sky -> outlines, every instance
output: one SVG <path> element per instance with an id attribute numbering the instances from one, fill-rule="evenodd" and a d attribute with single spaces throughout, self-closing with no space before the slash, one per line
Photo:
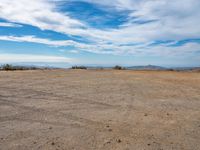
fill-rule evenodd
<path id="1" fill-rule="evenodd" d="M 89 65 L 104 66 L 121 65 L 126 66 L 149 65 L 149 64 L 170 67 L 181 67 L 200 66 L 200 0 L 31 0 L 0 0 L 0 64 L 9 63 L 19 64 L 42 65 L 58 66 L 63 67 L 74 65 Z"/>

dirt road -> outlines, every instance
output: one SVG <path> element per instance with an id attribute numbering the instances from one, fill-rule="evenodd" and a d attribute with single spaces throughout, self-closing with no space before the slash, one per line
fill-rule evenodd
<path id="1" fill-rule="evenodd" d="M 200 73 L 172 72 L 160 71 L 122 71 L 102 70 L 98 71 L 92 70 L 49 70 L 45 71 L 28 71 L 0 72 L 0 150 L 200 150 Z"/>

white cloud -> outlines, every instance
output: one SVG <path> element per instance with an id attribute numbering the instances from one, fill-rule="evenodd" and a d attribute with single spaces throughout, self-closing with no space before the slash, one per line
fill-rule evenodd
<path id="1" fill-rule="evenodd" d="M 80 52 L 77 50 L 71 50 L 68 52 L 76 54 Z"/>
<path id="2" fill-rule="evenodd" d="M 199 44 L 192 46 L 192 44 L 187 47 L 185 45 L 178 47 L 167 47 L 167 45 L 148 47 L 147 45 L 157 40 L 173 40 L 175 41 L 187 39 L 199 38 L 200 32 L 199 23 L 200 25 L 200 1 L 198 0 L 144 0 L 101 0 L 81 0 L 102 5 L 112 7 L 118 10 L 128 10 L 132 13 L 129 14 L 129 22 L 123 25 L 118 29 L 102 30 L 89 27 L 79 20 L 73 19 L 65 13 L 59 11 L 56 5 L 58 1 L 70 1 L 68 0 L 33 0 L 35 1 L 19 0 L 12 1 L 4 0 L 0 0 L 0 18 L 2 18 L 12 22 L 27 24 L 38 27 L 43 30 L 51 30 L 62 33 L 81 36 L 95 42 L 93 45 L 80 43 L 68 40 L 56 41 L 29 36 L 16 37 L 12 36 L 1 36 L 0 40 L 8 40 L 22 42 L 30 42 L 46 44 L 52 46 L 67 46 L 71 45 L 76 47 L 78 49 L 96 53 L 127 54 L 147 54 L 151 53 L 164 54 L 163 49 L 173 54 L 187 52 L 193 52 L 200 49 Z M 137 24 L 133 22 L 141 20 L 156 20 L 155 22 L 144 24 Z M 135 43 L 140 45 L 124 46 L 119 46 L 123 44 L 127 45 Z"/>
<path id="3" fill-rule="evenodd" d="M 0 0 L 0 18 L 1 18 L 14 22 L 32 25 L 38 27 L 43 30 L 47 29 L 50 30 L 54 30 L 60 32 L 68 32 L 73 31 L 72 32 L 77 29 L 76 28 L 80 27 L 84 27 L 84 24 L 83 24 L 79 21 L 71 18 L 58 12 L 53 4 L 48 2 L 47 0 L 35 0 L 31 1 L 23 0 L 16 0 L 12 1 L 4 0 Z M 74 29 L 75 30 L 72 30 L 70 29 Z"/>
<path id="4" fill-rule="evenodd" d="M 32 36 L 25 36 L 21 37 L 11 36 L 0 36 L 0 40 L 10 41 L 25 42 L 29 42 L 43 44 L 50 46 L 62 47 L 69 46 L 73 46 L 77 49 L 69 51 L 72 53 L 78 53 L 80 50 L 90 52 L 102 54 L 126 55 L 145 56 L 145 55 L 164 56 L 181 56 L 185 54 L 192 54 L 200 51 L 200 43 L 187 43 L 180 46 L 169 46 L 177 43 L 178 42 L 174 41 L 168 43 L 164 43 L 152 46 L 153 45 L 150 45 L 154 43 L 150 42 L 133 45 L 129 45 L 111 44 L 110 45 L 104 44 L 88 45 L 90 44 L 83 44 L 69 40 L 54 40 L 39 38 Z M 59 51 L 64 51 L 64 49 L 63 49 Z"/>
<path id="5" fill-rule="evenodd" d="M 79 50 L 83 50 L 91 52 L 101 53 L 105 53 L 103 49 L 106 47 L 109 47 L 106 45 L 91 45 L 80 43 L 70 40 L 52 40 L 48 39 L 40 38 L 31 35 L 29 36 L 0 36 L 0 40 L 8 41 L 23 42 L 28 42 L 33 43 L 44 44 L 50 46 L 60 47 L 69 46 L 73 46 L 79 49 Z"/>
<path id="6" fill-rule="evenodd" d="M 34 43 L 45 44 L 51 46 L 71 46 L 69 45 L 73 46 L 73 45 L 75 46 L 80 44 L 71 40 L 63 40 L 57 41 L 53 40 L 55 41 L 49 39 L 39 38 L 38 38 L 34 36 L 30 35 L 31 36 L 0 36 L 0 40 L 10 41 L 23 42 L 29 42 Z"/>
<path id="7" fill-rule="evenodd" d="M 39 55 L 22 54 L 0 54 L 0 63 L 5 63 L 9 62 L 10 63 L 27 62 L 32 62 L 32 63 L 37 62 L 46 63 L 44 62 L 49 63 L 72 63 L 73 61 L 73 59 L 64 57 L 55 56 Z"/>
<path id="8" fill-rule="evenodd" d="M 61 52 L 68 52 L 76 54 L 79 53 L 79 50 L 73 50 L 75 49 L 71 50 L 61 49 L 58 50 Z"/>
<path id="9" fill-rule="evenodd" d="M 5 22 L 0 22 L 0 26 L 3 27 L 21 27 L 23 26 L 18 24 Z"/>

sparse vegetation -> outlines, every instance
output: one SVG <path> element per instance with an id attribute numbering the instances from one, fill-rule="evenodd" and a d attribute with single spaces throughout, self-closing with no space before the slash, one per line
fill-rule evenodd
<path id="1" fill-rule="evenodd" d="M 1 69 L 6 71 L 11 70 L 13 70 L 13 66 L 8 64 L 6 64 L 2 66 Z"/>
<path id="2" fill-rule="evenodd" d="M 10 64 L 4 64 L 6 65 L 2 65 L 0 68 L 0 70 L 6 71 L 10 71 L 21 70 L 35 70 L 40 68 L 32 67 L 18 66 L 14 66 Z"/>
<path id="3" fill-rule="evenodd" d="M 117 65 L 112 69 L 117 70 L 125 70 L 125 68 L 121 66 Z"/>
<path id="4" fill-rule="evenodd" d="M 87 67 L 83 66 L 72 66 L 71 70 L 72 69 L 87 69 Z"/>

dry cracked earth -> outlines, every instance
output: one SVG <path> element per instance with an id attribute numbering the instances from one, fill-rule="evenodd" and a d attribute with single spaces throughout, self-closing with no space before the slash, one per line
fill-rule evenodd
<path id="1" fill-rule="evenodd" d="M 102 70 L 39 70 L 35 71 L 26 71 L 0 72 L 0 150 L 200 150 L 200 73 L 184 72 L 150 71 L 124 71 Z"/>

